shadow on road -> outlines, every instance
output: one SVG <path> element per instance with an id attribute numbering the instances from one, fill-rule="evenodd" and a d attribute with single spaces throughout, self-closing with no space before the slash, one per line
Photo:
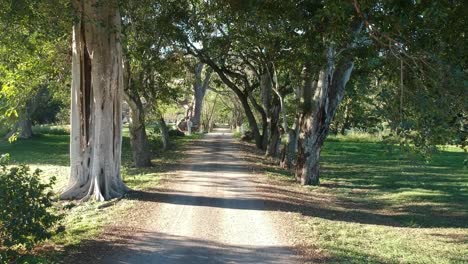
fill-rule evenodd
<path id="1" fill-rule="evenodd" d="M 79 259 L 74 258 L 74 263 L 117 263 L 121 264 L 128 263 L 162 263 L 166 264 L 177 263 L 195 263 L 193 264 L 226 263 L 289 263 L 290 259 L 287 259 L 288 254 L 278 254 L 278 253 L 291 251 L 293 249 L 286 247 L 248 247 L 228 245 L 212 241 L 203 240 L 165 234 L 166 233 L 150 232 L 142 230 L 125 230 L 125 227 L 115 227 L 104 234 L 107 239 L 102 241 L 90 240 L 85 243 L 87 246 L 76 253 L 80 255 Z M 100 257 L 103 255 L 109 255 L 105 252 L 113 252 L 112 257 L 108 257 L 104 260 Z M 120 234 L 128 232 L 130 235 L 121 235 L 117 237 L 116 234 Z M 274 251 L 276 254 L 270 254 Z M 108 240 L 111 239 L 112 243 Z"/>

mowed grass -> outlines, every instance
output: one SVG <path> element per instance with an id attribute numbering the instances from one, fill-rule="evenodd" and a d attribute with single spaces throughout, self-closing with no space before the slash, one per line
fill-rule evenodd
<path id="1" fill-rule="evenodd" d="M 50 263 L 59 261 L 61 255 L 56 253 L 66 249 L 68 253 L 83 241 L 92 239 L 98 236 L 105 225 L 135 205 L 136 201 L 131 199 L 123 199 L 114 205 L 102 209 L 98 208 L 104 203 L 91 202 L 83 203 L 76 201 L 57 201 L 55 210 L 59 213 L 65 215 L 60 224 L 65 230 L 53 236 L 51 240 L 47 241 L 38 249 L 39 253 L 34 256 L 25 256 L 23 260 L 33 263 Z M 36 134 L 32 139 L 20 140 L 10 143 L 5 140 L 0 140 L 0 154 L 9 153 L 11 157 L 11 164 L 28 164 L 32 170 L 38 169 L 42 170 L 41 176 L 46 180 L 54 175 L 57 180 L 53 190 L 58 194 L 66 187 L 69 175 L 69 136 L 65 130 L 41 128 L 40 130 L 35 129 Z M 149 168 L 133 168 L 128 129 L 124 129 L 122 148 L 122 175 L 125 183 L 133 190 L 144 190 L 158 185 L 163 177 L 169 173 L 175 164 L 184 157 L 182 150 L 184 145 L 194 139 L 202 137 L 202 135 L 196 134 L 189 136 L 177 138 L 172 138 L 172 149 L 163 152 L 161 148 L 162 144 L 158 136 L 154 135 L 150 139 L 151 146 L 154 156 L 152 161 L 154 166 Z"/>
<path id="2" fill-rule="evenodd" d="M 321 175 L 321 185 L 317 187 L 298 187 L 296 183 L 291 183 L 310 196 L 311 200 L 307 201 L 312 209 L 299 215 L 297 219 L 300 224 L 309 254 L 318 256 L 315 261 L 324 261 L 328 263 L 468 263 L 468 171 L 464 164 L 468 154 L 454 147 L 447 147 L 434 155 L 428 164 L 417 155 L 404 152 L 395 146 L 390 146 L 371 140 L 349 138 L 343 137 L 327 141 L 322 152 Z M 270 168 L 266 171 L 271 177 L 280 178 L 292 182 L 292 173 Z"/>

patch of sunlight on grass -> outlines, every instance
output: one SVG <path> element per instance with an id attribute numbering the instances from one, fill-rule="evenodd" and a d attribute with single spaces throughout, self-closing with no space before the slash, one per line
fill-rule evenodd
<path id="1" fill-rule="evenodd" d="M 41 176 L 44 180 L 48 180 L 49 178 L 54 177 L 56 178 L 56 182 L 53 188 L 55 193 L 59 192 L 65 188 L 68 182 L 68 181 L 70 170 L 69 166 L 54 165 L 42 164 L 29 164 L 28 166 L 30 167 L 31 171 L 34 171 L 35 169 L 39 169 L 43 172 L 41 172 Z"/>
<path id="2" fill-rule="evenodd" d="M 65 246 L 75 246 L 79 244 L 84 240 L 95 238 L 101 233 L 103 226 L 110 223 L 120 214 L 130 208 L 134 202 L 132 201 L 123 200 L 114 206 L 102 209 L 98 209 L 98 205 L 104 204 L 96 202 L 82 203 L 65 211 L 65 216 L 62 222 L 65 230 L 52 237 L 51 242 Z"/>
<path id="3" fill-rule="evenodd" d="M 131 175 L 125 174 L 123 175 L 125 184 L 131 189 L 134 190 L 143 190 L 158 185 L 161 179 L 161 175 L 160 173 L 147 171 L 142 170 L 140 173 L 135 173 Z"/>
<path id="4" fill-rule="evenodd" d="M 390 200 L 394 202 L 394 203 L 400 201 L 400 202 L 409 201 L 423 201 L 429 198 L 433 199 L 438 198 L 450 196 L 450 195 L 442 191 L 435 190 L 431 190 L 416 188 L 412 189 L 408 188 L 398 190 L 400 191 L 393 193 L 386 193 L 379 196 L 379 199 L 386 200 Z"/>

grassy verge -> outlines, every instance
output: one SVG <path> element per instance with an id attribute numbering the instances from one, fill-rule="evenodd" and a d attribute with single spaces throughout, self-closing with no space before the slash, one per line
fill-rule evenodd
<path id="1" fill-rule="evenodd" d="M 91 202 L 87 203 L 71 202 L 57 202 L 55 210 L 63 214 L 64 218 L 60 223 L 65 230 L 57 234 L 40 246 L 34 256 L 27 256 L 22 260 L 28 263 L 49 263 L 57 261 L 62 257 L 60 253 L 64 248 L 71 251 L 84 240 L 89 240 L 98 236 L 104 226 L 117 217 L 123 212 L 128 210 L 135 205 L 135 201 L 131 199 L 123 199 L 114 206 L 98 209 L 102 203 Z M 59 193 L 67 184 L 69 172 L 69 136 L 60 128 L 49 130 L 42 128 L 35 131 L 45 133 L 36 135 L 30 140 L 21 140 L 11 143 L 0 141 L 0 153 L 9 153 L 12 159 L 13 164 L 27 164 L 33 169 L 41 169 L 43 178 L 54 176 L 58 179 L 53 191 Z M 162 144 L 157 135 L 151 138 L 152 149 L 154 154 L 153 162 L 154 166 L 150 168 L 137 169 L 131 167 L 131 153 L 128 133 L 124 131 L 122 154 L 122 173 L 125 184 L 134 190 L 142 190 L 157 186 L 165 175 L 170 171 L 170 167 L 184 157 L 182 151 L 184 145 L 193 140 L 203 136 L 199 134 L 194 134 L 190 136 L 171 138 L 172 145 L 169 151 L 161 151 Z"/>
<path id="2" fill-rule="evenodd" d="M 265 173 L 279 185 L 287 185 L 304 195 L 299 198 L 303 203 L 298 211 L 297 217 L 307 254 L 317 261 L 324 261 L 328 263 L 468 263 L 468 171 L 464 164 L 467 154 L 458 149 L 446 147 L 432 157 L 428 164 L 416 155 L 400 152 L 399 148 L 381 144 L 374 140 L 368 141 L 362 138 L 337 137 L 326 142 L 322 152 L 321 183 L 320 187 L 301 187 L 296 184 L 291 172 L 283 171 L 271 166 L 265 167 Z"/>

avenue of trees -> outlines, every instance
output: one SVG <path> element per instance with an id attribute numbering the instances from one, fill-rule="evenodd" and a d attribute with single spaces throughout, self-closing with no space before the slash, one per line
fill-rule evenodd
<path id="1" fill-rule="evenodd" d="M 466 1 L 373 1 L 361 0 L 339 1 L 288 1 L 282 0 L 260 1 L 221 1 L 149 0 L 129 1 L 107 0 L 55 0 L 49 1 L 20 0 L 16 1 L 0 1 L 0 125 L 9 129 L 8 138 L 27 138 L 32 136 L 31 125 L 66 120 L 70 114 L 70 179 L 68 187 L 61 195 L 62 199 L 106 200 L 122 196 L 128 189 L 123 182 L 121 173 L 122 117 L 123 101 L 129 106 L 131 120 L 129 127 L 134 167 L 152 166 L 146 127 L 151 123 L 158 123 L 166 147 L 169 143 L 164 112 L 171 107 L 186 107 L 176 127 L 183 131 L 191 124 L 193 130 L 206 131 L 212 126 L 214 116 L 229 123 L 233 129 L 244 124 L 257 148 L 280 165 L 295 171 L 296 178 L 305 185 L 320 183 L 320 153 L 325 140 L 330 133 L 344 133 L 352 128 L 368 132 L 387 131 L 401 144 L 408 145 L 427 155 L 438 144 L 452 144 L 465 147 L 467 140 L 467 81 L 466 76 L 467 50 L 466 21 L 468 7 Z"/>

